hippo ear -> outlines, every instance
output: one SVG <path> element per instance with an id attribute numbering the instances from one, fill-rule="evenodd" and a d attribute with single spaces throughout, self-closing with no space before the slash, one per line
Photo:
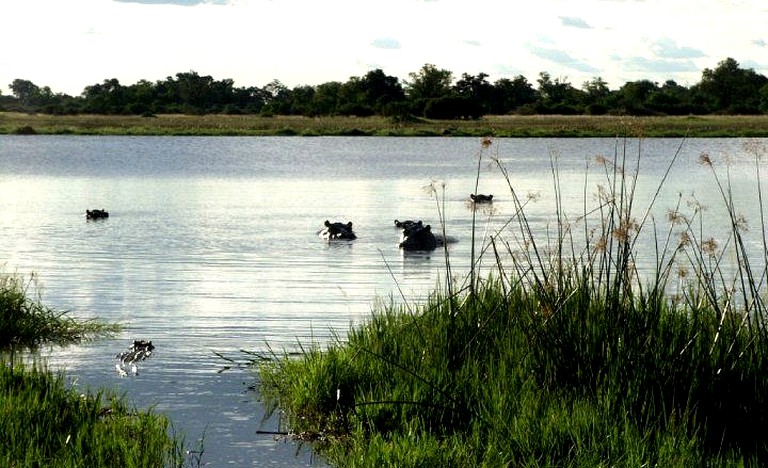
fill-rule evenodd
<path id="1" fill-rule="evenodd" d="M 427 225 L 423 228 L 426 229 L 427 231 L 431 231 L 431 225 Z"/>
<path id="2" fill-rule="evenodd" d="M 324 224 L 327 228 L 328 226 L 329 228 L 330 224 L 329 220 L 325 220 Z"/>
<path id="3" fill-rule="evenodd" d="M 416 224 L 416 225 L 420 226 L 424 225 L 423 224 L 422 220 L 419 220 Z"/>
<path id="4" fill-rule="evenodd" d="M 347 227 L 351 229 L 353 225 L 353 224 L 351 221 L 347 223 Z"/>

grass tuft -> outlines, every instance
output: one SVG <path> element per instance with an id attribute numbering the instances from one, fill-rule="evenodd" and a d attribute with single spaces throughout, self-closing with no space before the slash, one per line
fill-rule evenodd
<path id="1" fill-rule="evenodd" d="M 112 335 L 120 330 L 120 326 L 97 320 L 83 320 L 70 317 L 67 312 L 60 312 L 44 305 L 41 300 L 36 275 L 32 274 L 27 279 L 18 274 L 10 274 L 0 273 L 0 351 L 7 351 L 15 349 L 32 349 L 44 343 L 52 343 L 62 345 L 77 343 L 85 339 Z"/>

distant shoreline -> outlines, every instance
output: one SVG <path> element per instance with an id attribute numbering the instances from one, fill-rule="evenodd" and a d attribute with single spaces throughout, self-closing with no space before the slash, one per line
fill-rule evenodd
<path id="1" fill-rule="evenodd" d="M 477 120 L 439 120 L 417 119 L 411 122 L 397 123 L 383 117 L 326 117 L 235 115 L 212 114 L 199 116 L 193 115 L 165 114 L 150 117 L 106 115 L 55 115 L 0 112 L 0 134 L 95 135 L 232 136 L 416 136 L 477 137 L 490 136 L 504 138 L 533 137 L 613 137 L 617 136 L 672 137 L 768 137 L 768 115 L 746 116 L 669 116 L 659 117 L 539 115 L 525 116 L 487 116 Z"/>

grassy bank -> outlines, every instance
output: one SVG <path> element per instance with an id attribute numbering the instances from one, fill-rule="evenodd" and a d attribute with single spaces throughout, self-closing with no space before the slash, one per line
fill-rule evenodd
<path id="1" fill-rule="evenodd" d="M 89 135 L 170 135 L 193 136 L 261 136 L 284 135 L 319 136 L 431 136 L 560 137 L 612 137 L 632 126 L 632 133 L 641 133 L 648 137 L 670 137 L 687 135 L 692 137 L 768 137 L 768 116 L 704 116 L 658 117 L 570 116 L 488 116 L 476 121 L 442 121 L 422 119 L 405 123 L 396 123 L 384 117 L 301 117 L 281 116 L 267 117 L 252 115 L 159 115 L 154 117 L 85 115 L 59 116 L 0 112 L 0 134 L 66 134 Z"/>
<path id="2" fill-rule="evenodd" d="M 633 207 L 635 163 L 618 147 L 613 161 L 602 161 L 604 182 L 593 210 L 587 206 L 576 224 L 559 211 L 549 239 L 534 238 L 523 204 L 501 161 L 496 161 L 519 208 L 506 226 L 486 239 L 472 265 L 494 264 L 491 274 L 473 270 L 463 284 L 451 284 L 420 305 L 381 305 L 366 325 L 350 330 L 348 337 L 324 349 L 308 346 L 300 358 L 280 357 L 259 365 L 262 398 L 283 413 L 291 435 L 311 442 L 335 466 L 538 466 L 665 466 L 764 466 L 768 461 L 768 333 L 765 328 L 765 270 L 753 271 L 747 258 L 748 247 L 741 239 L 743 224 L 731 199 L 727 182 L 706 157 L 701 161 L 713 170 L 713 190 L 720 190 L 729 213 L 730 238 L 718 241 L 701 236 L 699 210 L 669 212 L 669 226 L 662 229 L 645 216 L 646 207 Z M 658 229 L 655 252 L 638 252 L 636 241 L 643 229 Z M 656 264 L 655 274 L 640 276 L 634 265 L 639 255 L 651 255 Z M 724 269 L 729 257 L 735 258 L 735 270 Z M 671 283 L 681 281 L 685 285 L 671 293 Z M 766 259 L 765 241 L 757 257 Z M 574 241 L 580 231 L 584 241 Z"/>
<path id="3" fill-rule="evenodd" d="M 169 436 L 169 420 L 150 411 L 140 412 L 130 408 L 120 396 L 104 391 L 81 393 L 66 383 L 63 374 L 51 372 L 42 365 L 20 358 L 20 351 L 33 351 L 42 344 L 71 344 L 116 332 L 120 326 L 96 320 L 79 320 L 45 306 L 40 299 L 34 276 L 27 278 L 17 274 L 0 274 L 0 465 L 11 467 L 54 466 L 68 467 L 80 466 L 99 467 L 104 466 L 143 467 L 182 466 L 183 459 L 180 439 Z"/>

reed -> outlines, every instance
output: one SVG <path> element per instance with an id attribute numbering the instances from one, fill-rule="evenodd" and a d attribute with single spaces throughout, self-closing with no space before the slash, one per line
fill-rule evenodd
<path id="1" fill-rule="evenodd" d="M 36 361 L 34 351 L 44 343 L 65 345 L 112 334 L 120 329 L 119 325 L 96 320 L 78 320 L 42 304 L 35 274 L 26 279 L 18 274 L 0 274 L 0 448 L 0 466 L 16 467 L 49 466 L 86 466 L 93 467 L 110 466 L 133 467 L 162 466 L 199 466 L 199 458 L 187 456 L 183 449 L 183 437 L 175 435 L 168 419 L 151 411 L 138 411 L 128 406 L 123 398 L 104 390 L 82 393 L 66 383 L 63 373 L 55 373 Z"/>
<path id="2" fill-rule="evenodd" d="M 120 326 L 97 320 L 76 319 L 68 315 L 67 311 L 61 312 L 44 305 L 41 299 L 36 274 L 31 274 L 27 279 L 19 274 L 0 273 L 0 351 L 9 351 L 34 348 L 43 343 L 52 343 L 62 345 L 76 343 L 86 339 L 110 335 L 120 330 Z"/>
<path id="3" fill-rule="evenodd" d="M 182 466 L 184 460 L 179 439 L 169 436 L 169 423 L 167 419 L 150 411 L 140 412 L 131 409 L 122 399 L 110 393 L 102 392 L 81 394 L 67 386 L 62 375 L 53 373 L 38 366 L 31 367 L 12 364 L 0 367 L 0 411 L 3 429 L 0 433 L 0 464 L 4 466 L 110 466 L 133 467 L 160 466 Z"/>
<path id="4" fill-rule="evenodd" d="M 517 208 L 506 224 L 483 241 L 478 255 L 490 257 L 490 270 L 480 276 L 481 257 L 473 262 L 471 286 L 438 289 L 423 305 L 380 305 L 367 324 L 350 330 L 347 337 L 324 348 L 308 347 L 301 357 L 278 356 L 258 366 L 262 398 L 284 414 L 288 430 L 312 442 L 334 466 L 758 466 L 768 463 L 768 378 L 768 337 L 765 330 L 766 234 L 762 232 L 761 267 L 750 264 L 751 253 L 726 174 L 705 157 L 728 213 L 727 239 L 719 243 L 702 235 L 702 211 L 694 205 L 688 213 L 682 203 L 668 213 L 668 225 L 662 228 L 650 213 L 667 176 L 663 176 L 647 207 L 635 206 L 641 147 L 633 156 L 620 138 L 613 157 L 595 163 L 601 181 L 596 206 L 587 206 L 587 185 L 582 213 L 571 219 L 556 199 L 556 226 L 542 240 L 526 217 L 526 199 L 515 192 L 515 184 L 500 158 L 495 158 Z M 657 242 L 653 253 L 640 253 L 640 234 L 647 232 Z M 561 197 L 556 156 L 551 157 L 555 198 Z M 636 264 L 650 255 L 654 266 L 650 274 L 641 272 Z M 757 166 L 766 149 L 752 145 Z M 677 156 L 672 154 L 668 174 Z"/>

